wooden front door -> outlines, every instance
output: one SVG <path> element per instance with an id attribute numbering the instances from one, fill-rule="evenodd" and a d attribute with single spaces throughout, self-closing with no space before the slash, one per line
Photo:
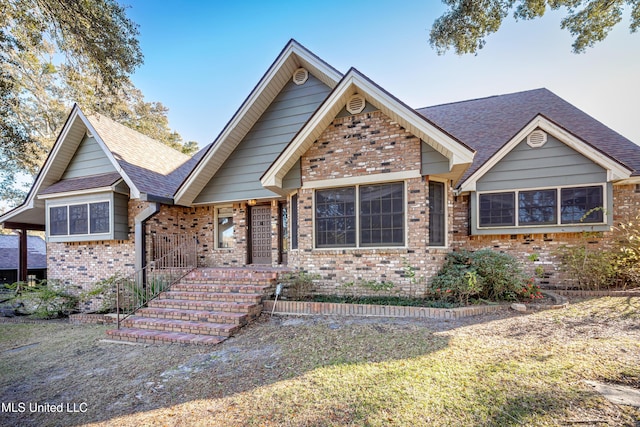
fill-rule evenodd
<path id="1" fill-rule="evenodd" d="M 272 245 L 271 238 L 271 208 L 268 204 L 264 206 L 253 206 L 250 211 L 251 221 L 251 227 L 250 231 L 251 239 L 250 263 L 255 264 L 266 264 L 271 265 L 271 249 Z"/>

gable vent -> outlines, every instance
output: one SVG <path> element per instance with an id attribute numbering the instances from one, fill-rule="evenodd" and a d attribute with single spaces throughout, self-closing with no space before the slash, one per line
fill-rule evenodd
<path id="1" fill-rule="evenodd" d="M 292 79 L 295 84 L 297 85 L 301 85 L 305 83 L 308 79 L 308 71 L 304 68 L 299 68 L 294 71 Z"/>
<path id="2" fill-rule="evenodd" d="M 358 94 L 354 94 L 348 100 L 346 105 L 346 109 L 349 113 L 354 114 L 358 114 L 364 110 L 366 104 L 364 96 Z"/>
<path id="3" fill-rule="evenodd" d="M 547 141 L 547 133 L 543 131 L 538 129 L 530 133 L 527 137 L 527 143 L 530 147 L 535 148 L 542 147 Z"/>

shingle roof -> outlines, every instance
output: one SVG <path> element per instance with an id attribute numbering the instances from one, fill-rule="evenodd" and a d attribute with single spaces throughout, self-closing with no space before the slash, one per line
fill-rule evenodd
<path id="1" fill-rule="evenodd" d="M 120 166 L 140 191 L 158 196 L 171 198 L 188 173 L 192 166 L 188 167 L 194 159 L 170 147 L 101 115 L 87 116 L 91 124 L 113 155 Z"/>
<path id="2" fill-rule="evenodd" d="M 62 180 L 39 192 L 39 194 L 50 194 L 84 190 L 111 186 L 122 178 L 118 172 L 113 172 L 111 173 L 82 177 L 68 179 Z"/>
<path id="3" fill-rule="evenodd" d="M 417 111 L 457 138 L 477 151 L 473 163 L 463 176 L 464 181 L 538 115 L 542 115 L 598 150 L 634 171 L 632 175 L 640 175 L 640 147 L 545 88 L 533 90 L 416 109 Z"/>
<path id="4" fill-rule="evenodd" d="M 0 270 L 12 270 L 18 268 L 19 260 L 18 248 L 19 236 L 15 235 L 0 235 Z M 28 253 L 27 264 L 29 269 L 42 269 L 46 268 L 46 244 L 44 240 L 37 236 L 27 236 L 27 243 Z"/>

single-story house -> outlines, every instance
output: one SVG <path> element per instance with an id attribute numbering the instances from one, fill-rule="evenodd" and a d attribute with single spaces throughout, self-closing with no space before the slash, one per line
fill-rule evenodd
<path id="1" fill-rule="evenodd" d="M 74 105 L 50 154 L 23 204 L 0 217 L 6 228 L 46 230 L 48 276 L 83 287 L 117 272 L 128 275 L 153 260 L 158 253 L 154 242 L 179 236 L 196 239 L 198 266 L 286 266 L 320 274 L 317 292 L 336 293 L 341 283 L 360 279 L 389 281 L 408 292 L 409 283 L 404 268 L 409 265 L 427 279 L 439 269 L 446 253 L 456 248 L 496 248 L 526 260 L 533 252 L 558 282 L 563 275 L 555 269 L 555 248 L 580 241 L 583 231 L 595 232 L 588 240 L 594 245 L 608 245 L 615 223 L 638 214 L 640 203 L 640 147 L 548 90 L 539 89 L 422 108 L 408 106 L 355 68 L 340 72 L 298 43 L 291 39 L 214 141 L 191 158 L 101 115 L 87 115 Z"/>
<path id="2" fill-rule="evenodd" d="M 5 284 L 11 284 L 18 281 L 20 267 L 19 244 L 20 236 L 11 234 L 12 235 L 0 235 L 0 285 Z M 46 270 L 47 266 L 46 253 L 46 243 L 41 237 L 29 235 L 27 238 L 27 262 L 26 260 L 27 279 L 36 281 L 46 279 Z"/>

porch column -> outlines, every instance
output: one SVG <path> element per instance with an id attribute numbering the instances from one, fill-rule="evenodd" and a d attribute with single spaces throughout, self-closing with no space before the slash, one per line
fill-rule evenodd
<path id="1" fill-rule="evenodd" d="M 19 254 L 18 279 L 18 281 L 22 282 L 26 282 L 28 278 L 28 250 L 27 231 L 25 228 L 21 228 L 18 232 L 19 236 L 19 242 L 18 246 Z"/>

